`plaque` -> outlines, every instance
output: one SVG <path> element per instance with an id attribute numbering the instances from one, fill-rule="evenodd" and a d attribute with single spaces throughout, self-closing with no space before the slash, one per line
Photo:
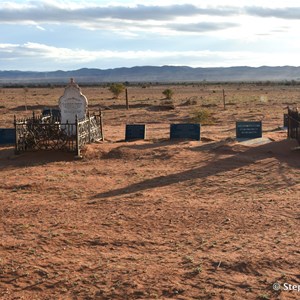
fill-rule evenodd
<path id="1" fill-rule="evenodd" d="M 146 125 L 144 124 L 142 125 L 138 124 L 134 124 L 132 125 L 126 125 L 125 140 L 128 141 L 136 140 L 145 139 L 146 131 Z"/>
<path id="2" fill-rule="evenodd" d="M 236 122 L 236 138 L 241 139 L 250 139 L 261 138 L 262 136 L 262 122 L 260 121 L 238 121 L 240 122 Z"/>
<path id="3" fill-rule="evenodd" d="M 183 139 L 196 140 L 200 141 L 200 124 L 192 124 L 186 123 L 188 124 L 171 124 L 170 127 L 170 139 Z"/>
<path id="4" fill-rule="evenodd" d="M 0 144 L 5 145 L 3 144 L 10 145 L 15 144 L 16 140 L 15 133 L 16 132 L 14 128 L 0 128 Z"/>

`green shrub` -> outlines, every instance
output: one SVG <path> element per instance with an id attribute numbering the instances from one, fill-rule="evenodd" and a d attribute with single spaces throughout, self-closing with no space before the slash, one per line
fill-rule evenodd
<path id="1" fill-rule="evenodd" d="M 125 91 L 125 87 L 124 84 L 120 83 L 114 83 L 109 86 L 109 90 L 112 92 L 115 98 L 118 98 L 121 93 Z"/>
<path id="2" fill-rule="evenodd" d="M 191 121 L 196 122 L 194 123 L 199 123 L 203 125 L 210 125 L 214 123 L 214 119 L 211 112 L 205 109 L 202 109 L 195 111 L 191 114 L 193 115 Z"/>
<path id="3" fill-rule="evenodd" d="M 172 97 L 174 94 L 174 92 L 170 89 L 165 89 L 162 93 L 166 98 L 167 99 L 172 99 Z"/>

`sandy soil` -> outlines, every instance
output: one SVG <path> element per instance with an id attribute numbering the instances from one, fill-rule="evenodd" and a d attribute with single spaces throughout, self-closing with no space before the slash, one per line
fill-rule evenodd
<path id="1" fill-rule="evenodd" d="M 279 129 L 287 104 L 299 104 L 299 91 L 296 87 L 243 85 L 239 86 L 225 86 L 228 104 L 224 112 L 222 105 L 222 86 L 173 86 L 175 110 L 165 110 L 160 107 L 163 87 L 131 87 L 130 96 L 131 110 L 124 110 L 124 99 L 114 100 L 105 88 L 86 88 L 83 92 L 88 97 L 91 109 L 105 108 L 105 142 L 86 146 L 83 160 L 75 160 L 73 154 L 56 152 L 43 152 L 14 155 L 13 147 L 0 147 L 0 167 L 1 173 L 0 196 L 0 299 L 260 299 L 300 299 L 300 292 L 272 289 L 273 283 L 300 285 L 300 240 L 299 236 L 300 214 L 299 206 L 300 192 L 300 152 L 292 149 L 298 145 L 295 141 L 286 139 L 286 131 Z M 30 109 L 38 110 L 45 106 L 55 105 L 63 89 L 30 89 L 25 92 L 28 112 L 24 111 L 24 91 L 20 89 L 2 89 L 1 94 L 1 127 L 10 126 L 14 114 L 22 116 L 30 113 Z M 195 111 L 208 108 L 213 115 L 213 124 L 201 128 L 202 141 L 169 141 L 169 124 L 188 121 Z M 235 121 L 239 119 L 263 119 L 264 136 L 273 140 L 269 144 L 247 146 L 235 141 Z M 124 142 L 125 123 L 147 123 L 147 137 L 146 141 Z M 196 101 L 193 106 L 184 104 L 188 99 Z"/>

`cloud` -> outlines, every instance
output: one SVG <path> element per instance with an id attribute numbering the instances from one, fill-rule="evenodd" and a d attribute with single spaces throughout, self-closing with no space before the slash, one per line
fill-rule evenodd
<path id="1" fill-rule="evenodd" d="M 201 7 L 197 5 L 188 3 L 182 4 L 156 5 L 144 5 L 140 4 L 132 5 L 111 5 L 83 4 L 65 1 L 61 2 L 43 0 L 45 1 L 31 1 L 21 4 L 17 2 L 6 2 L 0 3 L 0 22 L 21 22 L 32 21 L 41 23 L 58 22 L 70 22 L 95 21 L 103 19 L 112 19 L 134 21 L 145 21 L 149 20 L 164 21 L 173 20 L 180 17 L 205 16 L 226 17 L 244 15 L 263 17 L 273 17 L 285 19 L 300 19 L 300 7 L 279 7 L 275 8 L 255 6 L 205 6 Z"/>
<path id="2" fill-rule="evenodd" d="M 222 30 L 238 26 L 238 24 L 234 23 L 224 22 L 226 23 L 208 22 L 202 22 L 198 23 L 180 24 L 173 24 L 169 26 L 169 28 L 177 31 L 188 32 L 206 32 L 211 31 Z"/>
<path id="3" fill-rule="evenodd" d="M 237 25 L 232 23 L 216 21 L 192 23 L 192 18 L 196 18 L 201 15 L 203 19 L 211 16 L 218 17 L 231 16 L 238 13 L 237 8 L 227 7 L 201 7 L 191 4 L 163 5 L 136 5 L 132 6 L 116 5 L 100 6 L 95 4 L 85 5 L 76 4 L 72 5 L 67 2 L 45 1 L 30 1 L 25 4 L 9 3 L 0 3 L 0 24 L 18 24 L 33 25 L 40 30 L 44 30 L 43 24 L 68 24 L 90 30 L 99 30 L 112 31 L 128 37 L 133 37 L 142 32 L 152 32 L 160 35 L 169 34 L 175 34 L 176 31 L 181 33 L 200 33 L 217 30 L 225 29 Z"/>
<path id="4" fill-rule="evenodd" d="M 199 15 L 220 16 L 230 16 L 236 14 L 237 12 L 235 8 L 226 7 L 210 8 L 203 8 L 190 4 L 172 5 L 164 6 L 152 5 L 120 6 L 78 6 L 73 7 L 55 2 L 38 1 L 40 2 L 29 2 L 29 4 L 23 5 L 14 5 L 0 4 L 0 18 L 1 22 L 11 22 L 34 21 L 43 23 L 52 22 L 70 22 L 105 19 L 114 19 L 138 21 L 153 20 L 172 20 L 178 17 L 186 17 Z"/>
<path id="5" fill-rule="evenodd" d="M 296 20 L 300 20 L 300 7 L 296 7 L 276 8 L 256 7 L 247 7 L 244 9 L 246 14 L 253 16 L 264 17 L 273 17 L 283 19 Z"/>
<path id="6" fill-rule="evenodd" d="M 48 64 L 48 68 L 53 69 L 53 63 L 60 66 L 65 66 L 67 69 L 69 65 L 86 66 L 89 62 L 94 67 L 99 64 L 103 66 L 109 65 L 124 66 L 129 66 L 150 64 L 161 65 L 167 64 L 180 65 L 186 64 L 192 66 L 222 66 L 241 65 L 244 60 L 251 61 L 255 64 L 263 58 L 263 62 L 265 58 L 260 54 L 256 54 L 250 51 L 226 51 L 211 51 L 207 50 L 199 51 L 155 51 L 151 50 L 139 51 L 114 51 L 108 50 L 90 51 L 79 49 L 60 48 L 36 43 L 27 43 L 23 44 L 0 44 L 0 60 L 4 62 L 7 60 L 26 63 L 33 69 L 41 63 L 43 66 Z M 272 59 L 272 54 L 268 54 L 268 58 Z M 30 65 L 33 61 L 35 65 Z"/>

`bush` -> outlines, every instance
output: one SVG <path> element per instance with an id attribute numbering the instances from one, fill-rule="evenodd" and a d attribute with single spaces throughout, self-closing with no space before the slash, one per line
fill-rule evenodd
<path id="1" fill-rule="evenodd" d="M 172 99 L 172 97 L 174 93 L 171 89 L 167 89 L 162 92 L 162 93 L 166 98 L 167 99 Z"/>
<path id="2" fill-rule="evenodd" d="M 109 86 L 109 89 L 113 94 L 115 98 L 118 98 L 121 93 L 124 92 L 125 88 L 124 84 L 120 83 L 114 83 Z"/>
<path id="3" fill-rule="evenodd" d="M 200 123 L 202 125 L 210 125 L 214 123 L 214 118 L 212 116 L 211 112 L 207 110 L 203 109 L 193 112 L 192 122 Z"/>

